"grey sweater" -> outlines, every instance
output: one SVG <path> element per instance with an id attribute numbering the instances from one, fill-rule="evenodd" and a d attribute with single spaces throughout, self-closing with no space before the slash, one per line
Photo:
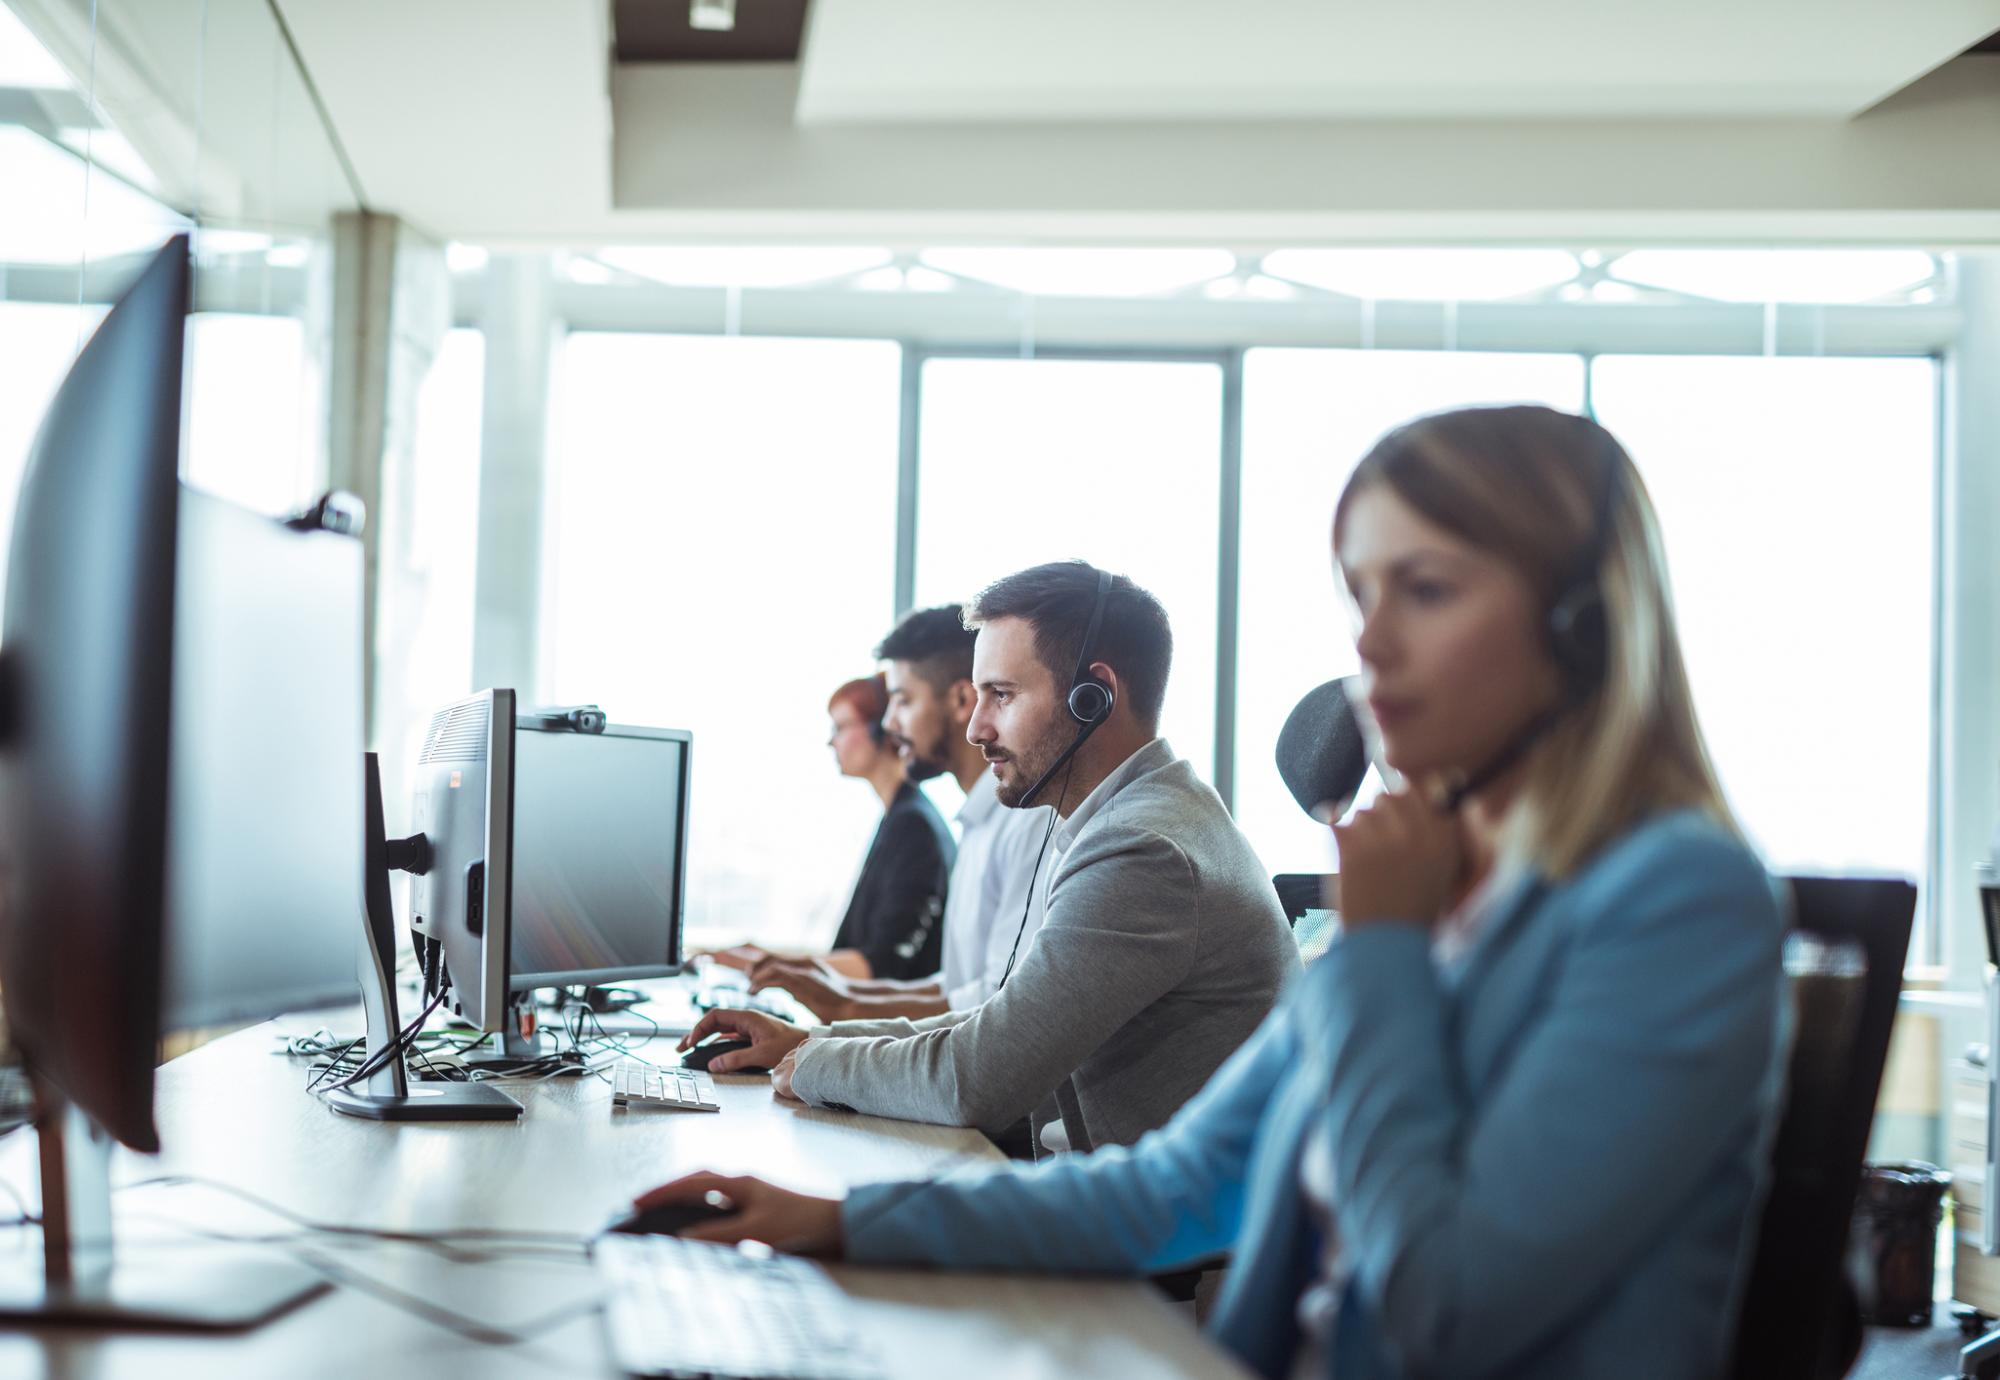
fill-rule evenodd
<path id="1" fill-rule="evenodd" d="M 1128 759 L 1059 827 L 1045 922 L 1002 989 L 976 1009 L 920 1020 L 848 1022 L 825 1028 L 799 1050 L 792 1091 L 808 1103 L 998 1132 L 1029 1115 L 1040 1123 L 1052 1096 L 1073 1150 L 1131 1142 L 1167 1121 L 1261 1022 L 1300 963 L 1270 878 L 1213 790 L 1157 738 Z"/>

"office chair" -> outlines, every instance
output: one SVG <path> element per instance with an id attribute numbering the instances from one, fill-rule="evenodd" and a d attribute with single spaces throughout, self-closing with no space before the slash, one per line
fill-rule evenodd
<path id="1" fill-rule="evenodd" d="M 1737 1331 L 1731 1374 L 1741 1380 L 1823 1380 L 1844 1375 L 1857 1358 L 1862 1340 L 1858 1304 L 1843 1272 L 1843 1257 L 1900 990 L 1916 897 L 1915 887 L 1899 879 L 1790 877 L 1792 924 L 1785 952 L 1794 1020 L 1784 1107 L 1772 1154 L 1772 1172 Z"/>
<path id="2" fill-rule="evenodd" d="M 1337 896 L 1337 874 L 1276 874 L 1272 880 L 1299 949 L 1302 962 L 1309 963 L 1323 954 L 1331 941 L 1335 920 L 1331 903 Z"/>

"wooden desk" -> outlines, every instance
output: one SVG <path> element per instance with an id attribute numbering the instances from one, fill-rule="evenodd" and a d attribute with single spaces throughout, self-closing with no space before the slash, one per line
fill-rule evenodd
<path id="1" fill-rule="evenodd" d="M 528 1108 L 516 1123 L 395 1126 L 343 1118 L 304 1092 L 304 1062 L 277 1054 L 280 1034 L 311 1029 L 319 1017 L 255 1026 L 169 1063 L 161 1070 L 157 1103 L 165 1153 L 156 1160 L 121 1153 L 116 1172 L 122 1183 L 169 1172 L 196 1175 L 251 1191 L 317 1220 L 419 1231 L 476 1226 L 590 1235 L 638 1191 L 696 1167 L 755 1173 L 798 1189 L 835 1194 L 858 1182 L 928 1174 L 1001 1157 L 979 1133 L 780 1104 L 763 1077 L 716 1079 L 723 1112 L 613 1111 L 607 1082 L 591 1077 L 506 1085 Z M 508 1260 L 458 1265 L 411 1246 L 311 1247 L 343 1268 L 511 1330 L 573 1308 L 568 1321 L 518 1346 L 481 1346 L 360 1292 L 343 1286 L 263 1328 L 234 1338 L 42 1331 L 0 1333 L 0 1375 L 95 1380 L 343 1375 L 385 1380 L 395 1377 L 601 1377 L 614 1375 L 590 1301 L 597 1293 L 593 1271 L 579 1260 Z M 838 1268 L 833 1273 L 855 1301 L 856 1318 L 898 1380 L 991 1376 L 1240 1377 L 1245 1373 L 1198 1334 L 1186 1316 L 1141 1283 Z M 186 1225 L 244 1234 L 282 1230 L 284 1223 L 211 1189 L 148 1187 L 117 1194 L 121 1248 L 199 1253 Z M 25 1132 L 0 1142 L 0 1178 L 34 1199 L 33 1138 Z M 0 1250 L 40 1250 L 37 1234 L 0 1230 Z M 358 1028 L 358 1012 L 333 1024 Z"/>

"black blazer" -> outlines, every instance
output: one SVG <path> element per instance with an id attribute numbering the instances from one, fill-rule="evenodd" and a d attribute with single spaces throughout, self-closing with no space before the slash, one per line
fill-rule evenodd
<path id="1" fill-rule="evenodd" d="M 832 947 L 857 950 L 867 957 L 876 978 L 920 979 L 940 971 L 944 908 L 956 844 L 948 827 L 926 795 L 906 781 L 890 804 L 874 836 L 854 892 Z"/>

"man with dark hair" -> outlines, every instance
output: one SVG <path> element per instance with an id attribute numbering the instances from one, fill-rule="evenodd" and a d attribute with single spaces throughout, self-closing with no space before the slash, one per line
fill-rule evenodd
<path id="1" fill-rule="evenodd" d="M 910 612 L 877 647 L 874 655 L 885 664 L 889 703 L 883 722 L 911 780 L 920 782 L 950 772 L 967 797 L 957 817 L 962 831 L 944 913 L 942 969 L 935 977 L 913 980 L 857 980 L 816 959 L 770 956 L 751 969 L 752 989 L 776 987 L 789 991 L 823 1022 L 929 1016 L 976 1006 L 993 993 L 1013 942 L 1028 943 L 1043 915 L 1030 884 L 1036 850 L 1048 824 L 1048 809 L 1003 810 L 983 754 L 964 734 L 978 698 L 971 680 L 975 634 L 964 625 L 962 607 L 954 604 Z"/>
<path id="2" fill-rule="evenodd" d="M 995 995 L 977 1009 L 916 1022 L 870 1022 L 869 1033 L 799 1029 L 756 1013 L 710 1012 L 684 1042 L 690 1045 L 718 1029 L 748 1035 L 753 1047 L 710 1066 L 774 1065 L 774 1089 L 813 1104 L 994 1131 L 1053 1102 L 1070 1148 L 1130 1143 L 1167 1120 L 1263 1020 L 1299 961 L 1269 877 L 1214 792 L 1156 735 L 1171 659 L 1171 634 L 1159 602 L 1133 583 L 1073 562 L 1035 567 L 994 583 L 966 613 L 978 630 L 973 667 L 977 704 L 966 731 L 993 769 L 1000 801 L 1018 806 L 1048 799 L 1056 809 L 1042 929 Z M 1073 698 L 1071 688 L 1088 680 L 1098 689 Z"/>

